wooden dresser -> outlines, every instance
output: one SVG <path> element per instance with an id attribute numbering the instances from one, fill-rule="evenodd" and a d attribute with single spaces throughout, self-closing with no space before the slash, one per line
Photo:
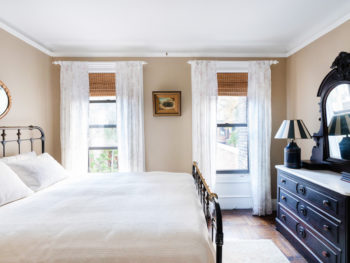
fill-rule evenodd
<path id="1" fill-rule="evenodd" d="M 309 262 L 345 263 L 350 261 L 350 255 L 348 254 L 350 243 L 349 201 L 350 197 L 350 184 L 340 180 L 340 174 L 329 171 L 321 170 L 290 169 L 278 164 L 276 167 L 278 171 L 277 195 L 277 215 L 276 222 L 277 228 L 305 258 Z"/>

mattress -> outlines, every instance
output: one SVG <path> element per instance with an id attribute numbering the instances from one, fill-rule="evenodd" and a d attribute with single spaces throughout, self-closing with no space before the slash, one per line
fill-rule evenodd
<path id="1" fill-rule="evenodd" d="M 11 203 L 0 208 L 0 263 L 35 263 L 39 262 L 52 263 L 100 262 L 107 263 L 111 262 L 136 263 L 140 262 L 149 263 L 215 263 L 215 253 L 213 245 L 209 237 L 203 212 L 197 196 L 191 175 L 183 173 L 147 172 L 149 173 L 118 173 L 112 174 L 90 175 L 65 180 L 22 200 Z"/>

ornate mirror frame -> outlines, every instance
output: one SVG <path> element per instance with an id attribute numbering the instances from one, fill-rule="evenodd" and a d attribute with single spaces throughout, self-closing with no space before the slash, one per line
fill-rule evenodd
<path id="1" fill-rule="evenodd" d="M 7 94 L 8 100 L 8 106 L 6 110 L 1 114 L 0 115 L 0 119 L 1 119 L 6 116 L 10 109 L 12 104 L 12 100 L 9 89 L 7 87 L 0 79 L 0 86 L 4 89 L 6 94 Z"/>
<path id="2" fill-rule="evenodd" d="M 312 150 L 312 155 L 309 162 L 305 162 L 305 168 L 316 169 L 329 169 L 338 172 L 350 172 L 350 160 L 339 159 L 331 158 L 329 152 L 328 131 L 326 109 L 326 102 L 329 94 L 335 87 L 341 84 L 350 84 L 350 53 L 345 52 L 341 52 L 334 61 L 331 66 L 331 70 L 322 81 L 318 91 L 317 96 L 321 98 L 319 103 L 321 115 L 320 120 L 321 123 L 319 131 L 313 135 L 313 137 L 316 143 Z"/>

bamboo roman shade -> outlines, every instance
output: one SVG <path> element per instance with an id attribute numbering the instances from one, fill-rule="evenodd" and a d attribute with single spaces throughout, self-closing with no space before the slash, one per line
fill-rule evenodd
<path id="1" fill-rule="evenodd" d="M 217 73 L 218 85 L 218 96 L 247 96 L 248 82 L 248 73 Z"/>
<path id="2" fill-rule="evenodd" d="M 115 74 L 116 73 L 89 73 L 90 96 L 116 96 Z"/>

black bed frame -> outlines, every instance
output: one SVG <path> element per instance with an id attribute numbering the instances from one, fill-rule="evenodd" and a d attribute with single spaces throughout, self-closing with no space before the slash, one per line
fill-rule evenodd
<path id="1" fill-rule="evenodd" d="M 207 222 L 208 228 L 211 232 L 211 238 L 214 243 L 214 237 L 215 235 L 216 253 L 216 263 L 222 263 L 222 249 L 224 237 L 223 232 L 222 216 L 217 194 L 211 192 L 211 191 L 200 171 L 196 162 L 193 162 L 192 173 L 197 189 L 200 200 L 203 207 L 203 211 Z M 34 149 L 34 141 L 41 140 L 41 152 L 44 153 L 45 151 L 45 135 L 43 129 L 37 126 L 0 126 L 1 140 L 0 142 L 2 146 L 2 157 L 6 157 L 6 147 L 7 143 L 17 143 L 18 147 L 18 154 L 22 153 L 21 152 L 21 143 L 24 142 L 29 141 L 31 146 L 31 151 L 35 150 Z M 21 131 L 25 130 L 30 131 L 38 130 L 40 133 L 40 137 L 35 137 L 32 135 L 28 138 L 23 139 Z M 7 133 L 12 131 L 17 132 L 17 139 L 6 140 Z"/>
<path id="2" fill-rule="evenodd" d="M 220 205 L 218 202 L 218 196 L 216 193 L 212 193 L 203 176 L 198 167 L 197 162 L 193 162 L 192 170 L 192 174 L 195 181 L 198 192 L 205 216 L 207 223 L 208 227 L 211 231 L 211 236 L 213 243 L 215 235 L 216 253 L 216 263 L 222 263 L 222 248 L 224 241 L 223 226 L 222 219 L 222 215 Z M 210 204 L 213 204 L 212 208 Z"/>
<path id="3" fill-rule="evenodd" d="M 31 145 L 31 151 L 35 150 L 34 149 L 34 141 L 40 140 L 41 142 L 41 150 L 43 154 L 45 151 L 45 135 L 42 128 L 41 128 L 37 126 L 0 126 L 1 137 L 1 141 L 0 142 L 2 146 L 2 157 L 6 157 L 6 147 L 7 143 L 17 143 L 18 147 L 18 154 L 22 153 L 21 152 L 21 143 L 24 142 L 29 141 Z M 40 137 L 33 137 L 31 134 L 30 138 L 24 139 L 22 139 L 22 135 L 21 131 L 23 131 L 24 130 L 30 130 L 28 131 L 38 130 L 40 133 Z M 6 132 L 9 131 L 17 131 L 16 136 L 17 134 L 17 139 L 14 139 L 6 140 L 7 133 Z"/>

